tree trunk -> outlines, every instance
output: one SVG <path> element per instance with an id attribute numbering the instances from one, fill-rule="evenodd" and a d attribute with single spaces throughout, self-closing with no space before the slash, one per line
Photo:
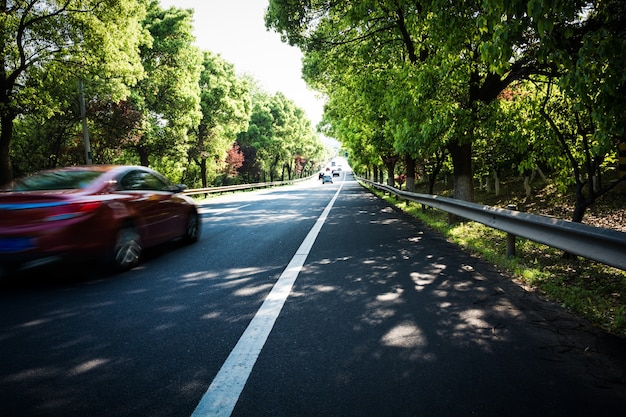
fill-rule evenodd
<path id="1" fill-rule="evenodd" d="M 465 201 L 474 202 L 473 174 L 472 171 L 472 151 L 471 144 L 460 144 L 456 141 L 448 144 L 448 149 L 452 158 L 454 173 L 454 198 Z"/>
<path id="2" fill-rule="evenodd" d="M 460 200 L 474 202 L 474 194 L 471 155 L 471 144 L 459 144 L 457 140 L 448 145 L 448 149 L 452 158 L 454 174 L 454 198 Z M 453 224 L 457 222 L 456 216 L 452 214 L 448 214 L 448 223 Z"/>
<path id="3" fill-rule="evenodd" d="M 10 148 L 10 143 L 12 138 L 13 128 L 13 124 L 15 117 L 9 114 L 2 114 L 0 124 L 0 186 L 9 183 L 13 178 L 12 166 L 9 152 Z"/>
<path id="4" fill-rule="evenodd" d="M 206 124 L 202 123 L 198 126 L 198 130 L 197 141 L 198 151 L 200 155 L 200 159 L 198 162 L 199 168 L 200 166 L 202 188 L 207 188 L 207 182 L 208 184 L 207 175 L 207 168 L 206 155 L 205 140 L 208 134 L 208 129 Z"/>
<path id="5" fill-rule="evenodd" d="M 500 195 L 500 179 L 497 171 L 494 171 L 494 181 L 495 195 L 498 196 Z"/>
<path id="6" fill-rule="evenodd" d="M 529 198 L 531 195 L 532 189 L 530 185 L 530 181 L 531 177 L 529 176 L 525 176 L 524 179 L 524 184 L 525 194 L 526 198 Z"/>
<path id="7" fill-rule="evenodd" d="M 274 158 L 273 162 L 270 167 L 270 173 L 269 171 L 270 178 L 270 182 L 274 182 L 276 177 L 277 172 L 277 168 L 280 158 L 279 154 L 278 156 L 277 154 Z"/>
<path id="8" fill-rule="evenodd" d="M 393 164 L 389 164 L 386 166 L 387 170 L 387 185 L 393 187 L 395 186 L 394 179 L 395 163 Z"/>
<path id="9" fill-rule="evenodd" d="M 147 167 L 149 166 L 149 156 L 148 152 L 145 148 L 141 147 L 138 147 L 137 150 L 138 153 L 140 158 L 140 165 Z"/>
<path id="10" fill-rule="evenodd" d="M 387 171 L 387 185 L 393 187 L 395 186 L 394 181 L 394 177 L 395 167 L 397 160 L 398 159 L 394 156 L 388 156 L 382 158 L 385 165 L 385 167 Z"/>
<path id="11" fill-rule="evenodd" d="M 591 206 L 595 202 L 596 198 L 596 194 L 590 189 L 589 196 L 585 196 L 584 191 L 584 183 L 578 182 L 576 186 L 576 200 L 572 220 L 572 222 L 581 223 L 585 214 L 587 208 Z"/>
<path id="12" fill-rule="evenodd" d="M 537 172 L 540 176 L 543 182 L 547 182 L 547 178 L 545 176 L 542 170 L 538 167 L 536 169 Z"/>
<path id="13" fill-rule="evenodd" d="M 416 174 L 416 163 L 415 158 L 411 157 L 411 155 L 407 154 L 405 155 L 406 171 L 406 191 L 411 192 L 415 192 Z"/>
<path id="14" fill-rule="evenodd" d="M 433 174 L 430 174 L 428 178 L 428 194 L 434 195 L 434 189 L 436 181 L 436 176 L 433 172 Z"/>
<path id="15" fill-rule="evenodd" d="M 282 172 L 281 177 L 281 181 L 285 181 L 285 172 L 287 175 L 287 180 L 291 180 L 291 166 L 288 164 L 283 164 Z"/>
<path id="16" fill-rule="evenodd" d="M 200 161 L 200 168 L 201 178 L 202 188 L 207 188 L 207 167 L 206 158 L 201 158 Z"/>

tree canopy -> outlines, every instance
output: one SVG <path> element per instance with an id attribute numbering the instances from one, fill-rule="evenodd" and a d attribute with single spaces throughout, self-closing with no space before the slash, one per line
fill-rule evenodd
<path id="1" fill-rule="evenodd" d="M 9 151 L 14 129 L 14 123 L 19 116 L 35 114 L 39 117 L 52 116 L 62 111 L 57 100 L 53 99 L 46 89 L 53 83 L 59 85 L 76 85 L 77 79 L 91 77 L 107 82 L 98 82 L 98 94 L 109 94 L 114 99 L 122 98 L 129 93 L 129 87 L 143 77 L 143 71 L 138 52 L 139 46 L 148 41 L 148 35 L 141 23 L 145 15 L 145 1 L 99 0 L 67 0 L 63 1 L 41 0 L 4 1 L 0 2 L 0 167 L 0 183 L 5 183 L 12 178 L 12 168 Z"/>
<path id="2" fill-rule="evenodd" d="M 164 172 L 176 181 L 186 181 L 192 186 L 203 186 L 230 181 L 243 181 L 248 174 L 243 171 L 246 163 L 260 167 L 259 175 L 271 177 L 303 175 L 304 161 L 321 161 L 325 150 L 302 110 L 284 96 L 273 97 L 268 109 L 273 124 L 266 141 L 239 147 L 238 138 L 254 122 L 252 80 L 237 74 L 234 66 L 212 52 L 199 50 L 192 33 L 193 10 L 162 8 L 157 0 L 118 1 L 114 0 L 29 0 L 13 2 L 0 1 L 2 61 L 0 78 L 0 184 L 6 183 L 16 175 L 24 175 L 39 169 L 86 163 L 81 122 L 81 96 L 86 104 L 86 120 L 94 163 L 116 163 L 149 165 Z"/>
<path id="3" fill-rule="evenodd" d="M 320 131 L 341 141 L 355 168 L 391 182 L 400 175 L 411 189 L 421 177 L 432 183 L 440 172 L 453 174 L 455 198 L 473 200 L 475 185 L 507 173 L 523 175 L 542 169 L 563 189 L 574 189 L 577 207 L 573 220 L 580 221 L 587 207 L 622 181 L 617 174 L 617 146 L 625 141 L 626 7 L 621 0 L 555 0 L 549 3 L 533 0 L 466 0 L 457 2 L 390 0 L 307 1 L 269 0 L 265 24 L 304 52 L 303 75 L 309 86 L 328 97 Z M 95 163 L 135 163 L 151 165 L 176 179 L 203 186 L 231 181 L 275 180 L 313 173 L 330 155 L 302 111 L 283 93 L 268 94 L 251 78 L 238 75 L 234 66 L 212 52 L 198 50 L 192 33 L 193 11 L 174 8 L 162 9 L 157 0 L 25 0 L 16 2 L 0 1 L 2 64 L 0 74 L 0 184 L 37 169 L 84 162 L 79 97 L 84 92 Z"/>
<path id="4" fill-rule="evenodd" d="M 530 0 L 467 0 L 459 2 L 387 0 L 343 1 L 316 0 L 312 1 L 271 0 L 266 15 L 266 25 L 280 33 L 284 41 L 300 47 L 304 53 L 304 77 L 311 86 L 324 92 L 329 98 L 324 117 L 326 131 L 335 133 L 357 163 L 386 167 L 389 181 L 393 181 L 392 164 L 403 160 L 407 178 L 415 177 L 414 166 L 426 166 L 437 155 L 448 154 L 452 163 L 455 197 L 472 201 L 475 178 L 487 171 L 501 169 L 493 162 L 508 157 L 521 173 L 539 164 L 561 173 L 557 180 L 566 184 L 565 170 L 584 175 L 571 177 L 577 185 L 577 203 L 582 209 L 616 182 L 604 188 L 597 180 L 603 175 L 615 171 L 614 157 L 617 142 L 624 140 L 624 33 L 626 9 L 620 0 L 559 0 L 548 2 Z M 522 134 L 506 120 L 514 109 L 533 118 L 519 121 Z M 498 150 L 505 153 L 510 149 L 519 149 L 518 154 L 494 155 Z M 553 106 L 558 100 L 556 94 L 561 97 L 561 109 Z M 532 150 L 531 158 L 524 155 L 522 149 Z M 553 149 L 550 156 L 542 150 Z"/>

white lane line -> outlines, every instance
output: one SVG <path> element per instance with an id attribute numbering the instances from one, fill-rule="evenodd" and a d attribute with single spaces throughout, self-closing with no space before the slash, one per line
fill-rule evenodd
<path id="1" fill-rule="evenodd" d="M 232 412 L 257 359 L 293 286 L 320 231 L 343 186 L 342 183 L 337 191 L 302 243 L 256 314 L 233 349 L 194 411 L 191 417 L 229 417 Z"/>

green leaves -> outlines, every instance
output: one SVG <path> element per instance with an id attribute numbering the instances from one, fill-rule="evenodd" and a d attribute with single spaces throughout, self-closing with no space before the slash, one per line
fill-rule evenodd
<path id="1" fill-rule="evenodd" d="M 145 12 L 145 1 L 97 0 L 72 0 L 61 2 L 46 0 L 30 0 L 18 2 L 5 2 L 0 11 L 0 48 L 2 55 L 0 74 L 0 126 L 0 184 L 10 180 L 12 176 L 9 148 L 13 138 L 13 123 L 25 117 L 32 117 L 43 122 L 51 118 L 70 113 L 79 79 L 90 80 L 87 90 L 92 94 L 119 100 L 129 94 L 128 87 L 144 75 L 138 52 L 139 48 L 147 39 L 141 25 Z M 18 133 L 23 131 L 17 126 Z M 58 95 L 63 90 L 65 95 Z"/>
<path id="2" fill-rule="evenodd" d="M 599 1 L 571 0 L 470 0 L 459 2 L 435 0 L 416 2 L 404 1 L 346 1 L 338 3 L 319 1 L 301 3 L 272 0 L 270 6 L 272 17 L 266 22 L 305 50 L 305 80 L 329 96 L 325 114 L 326 130 L 339 138 L 357 161 L 377 165 L 392 152 L 424 157 L 443 147 L 458 149 L 458 145 L 472 145 L 480 157 L 470 161 L 468 152 L 454 156 L 455 170 L 471 175 L 472 162 L 480 173 L 486 171 L 484 164 L 507 164 L 524 171 L 540 163 L 549 164 L 561 177 L 572 171 L 598 177 L 610 171 L 608 161 L 617 140 L 622 140 L 626 131 L 626 72 L 626 50 L 623 1 L 617 0 Z M 547 97 L 546 82 L 558 86 L 557 98 Z M 578 177 L 579 184 L 592 182 L 590 178 Z M 551 124 L 545 117 L 552 114 Z"/>
<path id="3" fill-rule="evenodd" d="M 156 1 L 151 1 L 143 25 L 150 35 L 152 41 L 141 49 L 141 58 L 146 77 L 138 82 L 132 89 L 132 102 L 136 110 L 142 113 L 143 128 L 138 138 L 129 148 L 137 154 L 142 165 L 151 165 L 157 167 L 164 156 L 177 157 L 181 154 L 186 154 L 189 147 L 188 131 L 199 122 L 201 118 L 199 80 L 202 67 L 202 56 L 198 48 L 193 45 L 194 39 L 192 33 L 192 11 L 173 8 L 162 10 Z"/>
<path id="4" fill-rule="evenodd" d="M 273 181 L 280 177 L 284 179 L 291 178 L 301 169 L 297 167 L 298 161 L 306 160 L 310 165 L 309 169 L 316 169 L 313 165 L 322 163 L 326 158 L 323 146 L 311 126 L 303 111 L 281 93 L 271 95 L 252 85 L 252 112 L 248 129 L 238 135 L 237 141 L 244 153 L 248 163 L 244 163 L 243 175 L 253 182 L 268 180 Z"/>

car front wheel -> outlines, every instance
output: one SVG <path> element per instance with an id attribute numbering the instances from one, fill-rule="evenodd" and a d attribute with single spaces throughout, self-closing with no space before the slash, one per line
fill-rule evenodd
<path id="1" fill-rule="evenodd" d="M 183 236 L 183 242 L 186 244 L 190 244 L 194 243 L 198 240 L 200 232 L 200 222 L 198 212 L 194 211 L 189 214 L 187 221 L 185 232 Z"/>
<path id="2" fill-rule="evenodd" d="M 142 251 L 140 236 L 132 226 L 124 226 L 118 233 L 115 243 L 112 262 L 115 269 L 119 271 L 125 271 L 131 269 L 139 263 Z"/>

